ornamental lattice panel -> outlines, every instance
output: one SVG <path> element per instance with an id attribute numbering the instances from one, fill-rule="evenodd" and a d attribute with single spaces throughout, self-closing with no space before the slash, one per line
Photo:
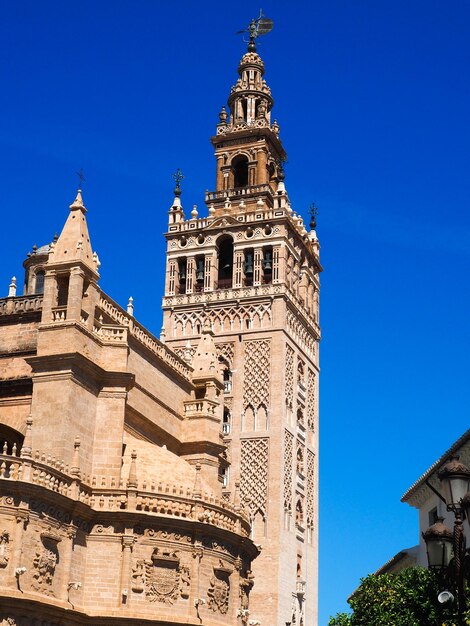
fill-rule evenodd
<path id="1" fill-rule="evenodd" d="M 259 408 L 263 407 L 267 410 L 269 403 L 270 365 L 270 344 L 269 340 L 256 340 L 245 342 L 244 376 L 244 388 L 243 407 L 245 411 L 249 406 L 256 412 Z"/>
<path id="2" fill-rule="evenodd" d="M 216 344 L 216 350 L 218 358 L 223 358 L 231 368 L 233 364 L 234 352 L 234 344 L 235 343 L 231 342 Z"/>
<path id="3" fill-rule="evenodd" d="M 286 347 L 285 378 L 285 393 L 286 405 L 288 409 L 293 410 L 294 392 L 294 351 L 288 344 Z"/>
<path id="4" fill-rule="evenodd" d="M 292 513 L 293 481 L 293 447 L 294 437 L 292 433 L 287 430 L 285 431 L 284 448 L 284 510 L 289 513 Z"/>
<path id="5" fill-rule="evenodd" d="M 315 401 L 315 385 L 316 379 L 315 374 L 312 370 L 308 369 L 307 374 L 307 389 L 306 402 L 307 420 L 307 424 L 309 432 L 315 432 L 315 416 L 316 412 Z"/>
<path id="6" fill-rule="evenodd" d="M 307 450 L 307 528 L 313 528 L 314 518 L 315 492 L 315 454 L 311 450 Z"/>
<path id="7" fill-rule="evenodd" d="M 199 335 L 202 328 L 208 326 L 217 336 L 227 332 L 242 331 L 248 329 L 259 329 L 271 327 L 272 321 L 271 303 L 261 304 L 241 305 L 237 307 L 210 308 L 193 311 L 188 311 L 178 312 L 174 314 L 174 337 L 179 337 Z"/>
<path id="8" fill-rule="evenodd" d="M 262 438 L 246 439 L 241 441 L 240 480 L 240 491 L 242 499 L 246 498 L 250 501 L 248 505 L 254 515 L 258 510 L 266 518 L 268 494 L 268 439 Z"/>

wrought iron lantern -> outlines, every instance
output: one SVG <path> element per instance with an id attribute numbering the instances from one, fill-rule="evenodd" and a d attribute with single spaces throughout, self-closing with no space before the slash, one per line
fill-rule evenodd
<path id="1" fill-rule="evenodd" d="M 453 533 L 443 522 L 443 518 L 438 518 L 438 521 L 421 534 L 426 544 L 429 567 L 441 570 L 448 567 L 452 558 L 453 548 Z"/>

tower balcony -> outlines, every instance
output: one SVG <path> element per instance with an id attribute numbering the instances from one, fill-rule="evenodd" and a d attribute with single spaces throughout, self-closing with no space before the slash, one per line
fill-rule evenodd
<path id="1" fill-rule="evenodd" d="M 267 183 L 261 184 L 228 189 L 216 191 L 210 191 L 206 192 L 205 201 L 208 203 L 223 200 L 240 200 L 246 198 L 252 198 L 266 195 L 272 199 L 273 193 L 272 187 Z"/>

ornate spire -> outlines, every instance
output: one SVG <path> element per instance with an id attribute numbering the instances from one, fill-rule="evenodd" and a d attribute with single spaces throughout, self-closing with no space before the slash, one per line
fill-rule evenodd
<path id="1" fill-rule="evenodd" d="M 53 262 L 56 263 L 76 261 L 80 261 L 95 273 L 97 273 L 97 267 L 96 258 L 93 254 L 86 220 L 86 208 L 83 202 L 82 193 L 81 189 L 78 189 L 76 197 L 70 207 L 70 212 L 62 231 L 54 247 Z"/>
<path id="2" fill-rule="evenodd" d="M 183 209 L 180 198 L 182 192 L 181 190 L 180 183 L 184 178 L 184 176 L 179 168 L 178 168 L 176 172 L 172 175 L 176 183 L 174 190 L 174 198 L 173 203 L 169 211 L 169 224 L 177 223 L 184 220 L 184 214 Z"/>

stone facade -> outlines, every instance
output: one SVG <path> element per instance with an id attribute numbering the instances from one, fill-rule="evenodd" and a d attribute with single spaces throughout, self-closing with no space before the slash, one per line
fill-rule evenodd
<path id="1" fill-rule="evenodd" d="M 27 256 L 23 295 L 17 295 L 15 279 L 0 306 L 0 624 L 23 626 L 122 624 L 274 626 L 317 624 L 318 434 L 319 246 L 313 226 L 308 233 L 301 217 L 292 210 L 284 183 L 282 164 L 285 158 L 277 123 L 270 120 L 273 102 L 260 57 L 252 50 L 242 57 L 238 80 L 229 97 L 230 116 L 223 108 L 213 143 L 217 163 L 216 190 L 207 194 L 208 217 L 200 218 L 195 208 L 185 220 L 178 178 L 175 199 L 169 213 L 163 336 L 158 339 L 135 320 L 131 301 L 125 311 L 99 288 L 99 256 L 92 250 L 81 191 L 77 193 L 60 236 Z"/>

